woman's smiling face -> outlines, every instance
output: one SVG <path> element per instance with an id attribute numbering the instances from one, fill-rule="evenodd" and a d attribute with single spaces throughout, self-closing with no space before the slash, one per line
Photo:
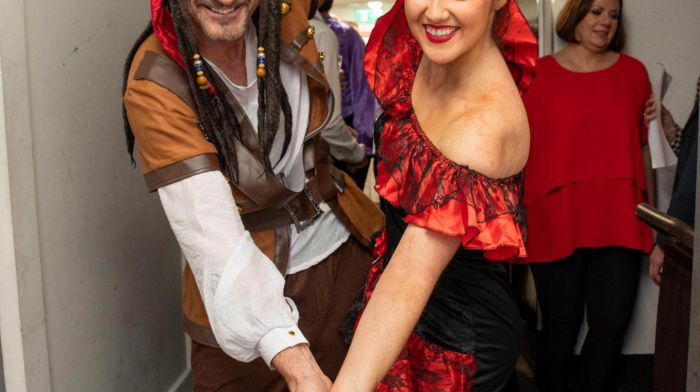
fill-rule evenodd
<path id="1" fill-rule="evenodd" d="M 412 33 L 417 40 L 428 59 L 437 64 L 446 64 L 454 61 L 485 41 L 491 39 L 491 26 L 495 11 L 504 5 L 507 0 L 406 0 L 404 5 L 407 21 Z"/>
<path id="2" fill-rule="evenodd" d="M 575 29 L 575 38 L 581 45 L 590 50 L 597 51 L 606 51 L 613 39 L 619 26 L 620 4 L 619 0 L 595 0 L 592 5 L 590 10 L 578 24 Z"/>

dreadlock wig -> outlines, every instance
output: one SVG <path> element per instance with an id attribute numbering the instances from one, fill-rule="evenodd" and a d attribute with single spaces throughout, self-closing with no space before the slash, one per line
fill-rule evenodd
<path id="1" fill-rule="evenodd" d="M 128 77 L 136 52 L 143 42 L 152 34 L 156 35 L 168 56 L 178 64 L 186 73 L 189 87 L 199 119 L 199 126 L 206 139 L 216 147 L 223 171 L 236 181 L 238 172 L 234 140 L 241 140 L 241 126 L 225 96 L 227 91 L 222 91 L 213 84 L 210 89 L 201 90 L 196 82 L 196 70 L 191 60 L 198 51 L 193 21 L 189 12 L 187 0 L 151 0 L 152 21 L 140 36 L 129 54 L 125 65 L 123 87 L 123 95 L 126 91 Z M 260 0 L 260 5 L 253 19 L 257 27 L 258 45 L 265 48 L 267 77 L 258 79 L 258 136 L 260 159 L 268 173 L 272 173 L 272 165 L 269 156 L 282 116 L 284 134 L 283 153 L 287 148 L 291 139 L 292 115 L 286 92 L 282 83 L 279 70 L 280 60 L 280 0 Z M 128 151 L 133 163 L 134 137 L 123 106 L 123 118 Z M 213 75 L 214 71 L 204 62 L 205 67 L 208 75 Z"/>

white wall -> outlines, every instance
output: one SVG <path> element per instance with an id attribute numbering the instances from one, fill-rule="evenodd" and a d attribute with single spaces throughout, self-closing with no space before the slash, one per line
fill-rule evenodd
<path id="1" fill-rule="evenodd" d="M 147 194 L 139 171 L 130 167 L 125 147 L 121 118 L 121 82 L 124 57 L 149 18 L 148 2 L 140 0 L 3 0 L 0 4 L 0 49 L 5 115 L 7 153 L 12 221 L 18 300 L 21 328 L 21 343 L 15 351 L 3 346 L 6 369 L 9 358 L 24 358 L 25 370 L 12 372 L 13 379 L 24 377 L 29 391 L 168 391 L 187 371 L 180 299 L 180 255 L 156 196 Z M 22 387 L 11 388 L 7 373 L 8 391 L 21 391 Z"/>

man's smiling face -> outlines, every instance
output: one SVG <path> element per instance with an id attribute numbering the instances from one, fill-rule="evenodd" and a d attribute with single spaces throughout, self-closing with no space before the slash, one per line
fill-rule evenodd
<path id="1" fill-rule="evenodd" d="M 258 8 L 259 0 L 186 0 L 188 5 L 188 9 L 193 20 L 209 39 L 220 41 L 231 41 L 236 40 L 242 37 L 246 29 L 250 16 Z"/>

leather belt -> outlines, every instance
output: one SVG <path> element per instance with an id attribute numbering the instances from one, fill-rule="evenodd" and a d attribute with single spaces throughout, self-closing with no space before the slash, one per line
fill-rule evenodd
<path id="1" fill-rule="evenodd" d="M 252 232 L 264 231 L 276 228 L 282 226 L 294 224 L 299 233 L 311 225 L 321 216 L 323 212 L 320 208 L 321 201 L 331 201 L 322 197 L 319 188 L 319 184 L 318 177 L 311 180 L 307 183 L 302 191 L 282 208 L 278 209 L 266 209 L 255 211 L 248 213 L 243 212 L 241 218 L 246 229 Z"/>

